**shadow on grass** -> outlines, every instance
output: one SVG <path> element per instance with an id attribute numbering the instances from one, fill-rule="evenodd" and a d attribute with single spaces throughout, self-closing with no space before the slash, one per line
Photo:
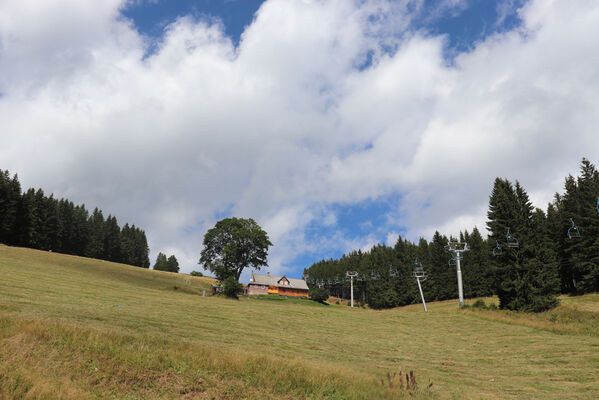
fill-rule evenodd
<path id="1" fill-rule="evenodd" d="M 320 306 L 327 307 L 330 305 L 327 303 L 322 303 L 312 300 L 305 298 L 295 298 L 283 296 L 275 295 L 256 295 L 248 296 L 246 295 L 242 297 L 244 298 L 252 300 L 266 301 L 279 302 L 283 302 L 287 304 L 292 303 L 313 306 Z"/>
<path id="2" fill-rule="evenodd" d="M 175 285 L 171 287 L 170 286 L 165 289 L 170 290 L 171 290 L 182 293 L 197 295 L 202 295 L 202 291 L 201 290 L 197 290 L 190 287 L 188 287 Z"/>

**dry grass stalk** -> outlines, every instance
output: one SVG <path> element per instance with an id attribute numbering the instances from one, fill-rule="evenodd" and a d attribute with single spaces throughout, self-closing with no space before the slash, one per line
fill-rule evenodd
<path id="1" fill-rule="evenodd" d="M 420 390 L 416 380 L 415 373 L 411 370 L 405 373 L 400 370 L 397 372 L 387 372 L 386 376 L 387 380 L 381 378 L 381 385 L 385 388 L 403 395 L 409 395 L 410 397 L 432 389 L 433 383 L 431 382 L 422 390 Z"/>

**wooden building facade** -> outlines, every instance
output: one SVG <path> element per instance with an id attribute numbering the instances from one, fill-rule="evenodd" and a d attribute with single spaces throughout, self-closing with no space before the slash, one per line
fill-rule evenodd
<path id="1" fill-rule="evenodd" d="M 285 276 L 280 277 L 272 276 L 268 272 L 266 275 L 256 274 L 252 271 L 250 281 L 247 287 L 247 295 L 274 294 L 281 295 L 283 296 L 308 298 L 309 289 L 305 281 L 301 279 L 288 278 Z"/>

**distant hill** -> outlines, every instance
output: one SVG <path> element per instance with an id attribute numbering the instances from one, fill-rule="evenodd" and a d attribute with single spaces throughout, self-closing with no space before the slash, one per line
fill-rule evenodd
<path id="1" fill-rule="evenodd" d="M 533 315 L 475 308 L 458 310 L 456 300 L 430 303 L 426 314 L 420 304 L 381 311 L 337 305 L 323 305 L 306 300 L 267 297 L 233 300 L 217 296 L 201 296 L 201 290 L 208 289 L 213 279 L 144 269 L 93 259 L 0 245 L 0 399 L 86 399 L 90 398 L 141 399 L 443 399 L 516 398 L 563 399 L 599 399 L 597 348 L 599 344 L 599 294 L 562 298 L 562 305 L 552 311 Z M 413 371 L 410 386 L 406 389 L 405 374 Z M 486 304 L 497 300 L 487 297 Z"/>

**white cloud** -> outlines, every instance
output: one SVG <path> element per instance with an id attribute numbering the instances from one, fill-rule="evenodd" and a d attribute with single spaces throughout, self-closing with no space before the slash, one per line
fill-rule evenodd
<path id="1" fill-rule="evenodd" d="M 385 242 L 384 242 L 387 246 L 392 247 L 397 243 L 399 236 L 400 238 L 400 233 L 398 232 L 392 231 L 387 234 L 387 236 Z"/>
<path id="2" fill-rule="evenodd" d="M 269 258 L 275 272 L 289 272 L 288 262 L 303 252 L 330 246 L 366 248 L 376 242 L 374 236 L 354 240 L 341 233 L 314 244 L 304 233 L 310 222 L 332 226 L 337 222 L 326 206 L 332 203 L 349 204 L 401 192 L 402 200 L 392 217 L 389 232 L 405 226 L 412 241 L 437 229 L 450 233 L 484 224 L 486 205 L 494 176 L 518 179 L 543 208 L 568 172 L 575 172 L 580 158 L 599 146 L 596 128 L 599 124 L 599 55 L 595 38 L 599 36 L 599 5 L 592 1 L 532 1 L 518 13 L 525 24 L 516 31 L 495 35 L 478 44 L 472 51 L 459 55 L 451 67 L 443 58 L 444 38 L 409 31 L 411 1 L 266 1 L 236 48 L 217 23 L 182 18 L 170 25 L 156 52 L 144 59 L 146 44 L 131 24 L 119 15 L 123 1 L 90 2 L 57 0 L 41 3 L 32 0 L 0 3 L 0 157 L 3 167 L 19 173 L 23 185 L 38 187 L 103 210 L 146 229 L 154 253 L 165 250 L 175 253 L 185 271 L 196 269 L 203 234 L 224 211 L 255 219 L 269 232 L 275 245 Z M 372 64 L 364 68 L 368 53 L 373 54 Z M 384 48 L 398 49 L 391 55 Z"/>

